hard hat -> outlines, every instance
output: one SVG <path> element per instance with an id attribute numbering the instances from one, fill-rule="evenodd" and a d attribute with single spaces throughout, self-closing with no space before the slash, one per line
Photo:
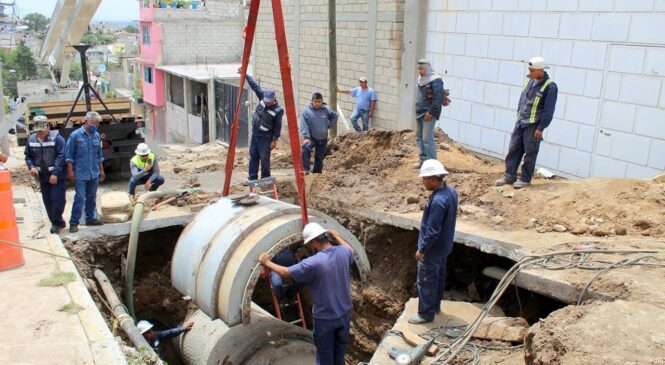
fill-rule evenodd
<path id="1" fill-rule="evenodd" d="M 530 59 L 528 64 L 530 69 L 536 69 L 538 70 L 549 69 L 550 67 L 546 65 L 546 64 L 545 60 L 541 57 L 534 57 Z"/>
<path id="2" fill-rule="evenodd" d="M 48 124 L 48 120 L 46 116 L 40 115 L 38 115 L 33 118 L 33 131 L 46 131 L 49 129 Z"/>
<path id="3" fill-rule="evenodd" d="M 323 227 L 316 223 L 309 223 L 304 227 L 303 231 L 303 235 L 304 243 L 305 244 L 309 243 L 312 240 L 327 232 L 327 230 L 323 228 Z"/>
<path id="4" fill-rule="evenodd" d="M 137 147 L 135 151 L 136 154 L 142 156 L 147 155 L 151 152 L 150 149 L 146 143 L 140 143 Z"/>
<path id="5" fill-rule="evenodd" d="M 140 320 L 136 326 L 138 330 L 141 334 L 143 334 L 151 329 L 154 325 L 148 321 L 144 320 Z"/>
<path id="6" fill-rule="evenodd" d="M 449 172 L 445 169 L 443 165 L 440 161 L 433 159 L 428 160 L 424 161 L 420 169 L 419 177 L 425 177 L 436 176 L 447 175 Z"/>

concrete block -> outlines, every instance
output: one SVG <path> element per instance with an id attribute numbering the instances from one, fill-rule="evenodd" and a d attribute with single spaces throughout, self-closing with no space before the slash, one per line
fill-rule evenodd
<path id="1" fill-rule="evenodd" d="M 618 161 L 614 159 L 596 155 L 593 158 L 593 165 L 591 173 L 592 178 L 593 177 L 624 178 L 626 173 L 626 162 Z"/>
<path id="2" fill-rule="evenodd" d="M 599 71 L 586 71 L 586 79 L 584 89 L 584 96 L 591 97 L 595 98 L 600 97 L 603 79 L 603 72 Z"/>
<path id="3" fill-rule="evenodd" d="M 436 19 L 436 27 L 438 31 L 449 33 L 454 33 L 456 28 L 456 13 L 435 13 Z"/>
<path id="4" fill-rule="evenodd" d="M 503 155 L 507 151 L 504 151 L 505 142 L 506 134 L 503 132 L 491 129 L 482 129 L 481 136 L 481 149 L 489 151 L 498 154 Z"/>
<path id="5" fill-rule="evenodd" d="M 662 34 L 665 34 L 665 14 L 660 13 L 658 14 L 633 14 L 629 34 L 628 41 L 634 43 L 644 43 L 663 44 L 663 39 Z"/>
<path id="6" fill-rule="evenodd" d="M 498 59 L 503 60 L 512 60 L 514 43 L 514 37 L 494 36 L 490 36 L 489 39 L 488 54 L 488 58 Z"/>
<path id="7" fill-rule="evenodd" d="M 463 100 L 455 100 L 455 102 L 450 105 L 450 118 L 456 120 L 464 122 L 471 122 L 471 103 Z"/>
<path id="8" fill-rule="evenodd" d="M 661 88 L 659 105 L 661 108 L 665 108 L 665 84 L 664 82 Z"/>
<path id="9" fill-rule="evenodd" d="M 648 161 L 648 157 L 650 146 L 650 138 L 639 136 L 633 134 L 611 131 L 612 140 L 610 156 L 625 161 L 635 163 L 635 164 L 646 165 Z"/>
<path id="10" fill-rule="evenodd" d="M 485 127 L 490 128 L 494 125 L 494 108 L 481 104 L 472 104 L 471 122 L 474 124 Z"/>
<path id="11" fill-rule="evenodd" d="M 507 11 L 518 10 L 518 6 L 519 2 L 518 0 L 494 0 L 493 3 L 493 10 L 498 11 Z"/>
<path id="12" fill-rule="evenodd" d="M 605 59 L 607 51 L 607 45 L 602 43 L 580 42 L 575 42 L 573 48 L 573 55 L 572 64 L 577 67 L 590 69 L 603 70 L 605 67 Z"/>
<path id="13" fill-rule="evenodd" d="M 427 15 L 427 31 L 429 32 L 433 32 L 437 31 L 436 23 L 436 19 L 437 13 L 433 12 L 429 12 Z"/>
<path id="14" fill-rule="evenodd" d="M 645 166 L 633 164 L 628 163 L 626 173 L 626 178 L 645 179 L 650 179 L 663 173 L 663 171 Z"/>
<path id="15" fill-rule="evenodd" d="M 484 103 L 490 105 L 505 108 L 509 107 L 510 86 L 489 82 L 485 84 L 484 97 Z"/>
<path id="16" fill-rule="evenodd" d="M 554 118 L 563 119 L 565 114 L 566 101 L 567 97 L 566 94 L 558 93 L 557 100 L 555 108 Z"/>
<path id="17" fill-rule="evenodd" d="M 568 66 L 570 65 L 572 56 L 573 42 L 565 40 L 553 40 L 548 39 L 544 40 L 543 39 L 541 56 L 551 65 Z"/>
<path id="18" fill-rule="evenodd" d="M 456 29 L 457 33 L 463 33 L 476 34 L 478 29 L 478 21 L 479 15 L 476 13 L 457 13 Z"/>
<path id="19" fill-rule="evenodd" d="M 611 147 L 613 138 L 611 130 L 606 130 L 601 128 L 597 135 L 595 149 L 595 154 L 604 156 L 609 157 L 611 153 Z"/>
<path id="20" fill-rule="evenodd" d="M 579 95 L 583 95 L 585 83 L 585 72 L 583 69 L 566 67 L 557 67 L 553 70 L 555 71 L 556 81 L 559 91 L 563 93 Z"/>
<path id="21" fill-rule="evenodd" d="M 609 12 L 613 10 L 613 2 L 605 0 L 582 0 L 579 4 L 579 8 L 580 12 Z"/>
<path id="22" fill-rule="evenodd" d="M 652 106 L 657 106 L 659 101 L 659 96 L 657 91 L 661 89 L 661 80 L 657 78 L 652 78 L 640 76 L 627 75 L 623 75 L 619 97 L 620 101 L 641 105 Z"/>
<path id="23" fill-rule="evenodd" d="M 484 83 L 479 81 L 466 79 L 463 81 L 462 94 L 462 98 L 465 100 L 480 103 L 482 103 L 484 99 Z"/>
<path id="24" fill-rule="evenodd" d="M 546 13 L 538 14 L 532 14 L 531 18 L 530 31 L 530 36 L 534 37 L 551 38 L 557 38 L 558 34 L 560 18 L 559 14 Z"/>
<path id="25" fill-rule="evenodd" d="M 503 27 L 502 34 L 510 36 L 528 36 L 529 31 L 529 27 L 530 21 L 529 22 L 530 15 L 527 13 L 505 13 L 504 16 Z"/>
<path id="26" fill-rule="evenodd" d="M 633 130 L 636 108 L 636 106 L 632 104 L 609 101 L 605 101 L 602 106 L 600 122 L 601 127 L 609 128 L 615 130 L 627 132 L 632 132 Z"/>
<path id="27" fill-rule="evenodd" d="M 515 41 L 513 57 L 516 60 L 523 61 L 527 61 L 533 57 L 541 54 L 542 40 L 533 38 L 516 38 Z"/>
<path id="28" fill-rule="evenodd" d="M 428 52 L 442 53 L 444 49 L 443 44 L 444 46 L 444 34 L 437 32 L 427 32 L 426 37 L 426 48 Z"/>
<path id="29" fill-rule="evenodd" d="M 651 12 L 654 8 L 654 0 L 615 0 L 615 12 Z"/>
<path id="30" fill-rule="evenodd" d="M 469 0 L 449 0 L 447 1 L 448 9 L 446 10 L 467 10 L 469 6 Z M 445 2 L 442 2 L 444 5 L 445 6 Z"/>
<path id="31" fill-rule="evenodd" d="M 576 148 L 577 143 L 578 127 L 577 123 L 554 119 L 550 127 L 546 129 L 548 132 L 547 138 L 548 142 L 563 146 L 572 148 Z"/>
<path id="32" fill-rule="evenodd" d="M 652 139 L 651 147 L 650 148 L 648 165 L 653 168 L 661 170 L 665 170 L 665 141 L 662 140 Z"/>
<path id="33" fill-rule="evenodd" d="M 480 147 L 480 142 L 481 128 L 477 126 L 470 123 L 460 123 L 459 137 L 459 141 L 463 144 L 473 147 Z"/>
<path id="34" fill-rule="evenodd" d="M 583 123 L 589 125 L 596 125 L 596 119 L 599 105 L 599 100 L 590 98 L 568 95 L 566 101 L 565 119 L 571 121 Z"/>
<path id="35" fill-rule="evenodd" d="M 492 8 L 492 0 L 470 0 L 468 10 L 491 10 Z"/>
<path id="36" fill-rule="evenodd" d="M 466 35 L 462 34 L 446 34 L 444 47 L 446 55 L 465 55 L 465 49 Z"/>
<path id="37" fill-rule="evenodd" d="M 482 57 L 486 57 L 488 50 L 488 35 L 477 35 L 469 34 L 467 37 L 465 52 L 466 56 Z"/>
<path id="38" fill-rule="evenodd" d="M 479 28 L 478 32 L 481 34 L 485 34 L 496 35 L 501 34 L 503 25 L 503 13 L 489 12 L 482 12 L 479 17 Z"/>
<path id="39" fill-rule="evenodd" d="M 631 15 L 623 13 L 619 14 L 608 14 L 595 14 L 594 16 L 591 39 L 598 41 L 626 41 L 628 34 L 630 23 Z"/>
<path id="40" fill-rule="evenodd" d="M 635 123 L 634 132 L 641 135 L 665 140 L 665 109 L 652 108 L 648 107 L 638 107 L 635 117 Z"/>
<path id="41" fill-rule="evenodd" d="M 593 151 L 594 144 L 594 140 L 596 133 L 596 129 L 593 127 L 582 125 L 578 125 L 577 146 L 576 144 L 577 149 L 582 151 L 589 152 Z"/>
<path id="42" fill-rule="evenodd" d="M 509 104 L 512 109 L 513 107 L 515 111 L 517 108 L 522 91 L 522 87 L 512 86 L 510 88 L 510 93 Z"/>
<path id="43" fill-rule="evenodd" d="M 462 79 L 456 77 L 450 76 L 446 76 L 444 79 L 444 87 L 450 90 L 451 96 L 453 99 L 457 99 L 461 96 L 462 84 Z"/>
<path id="44" fill-rule="evenodd" d="M 593 14 L 562 14 L 561 16 L 559 32 L 559 39 L 589 40 L 591 36 L 593 18 Z"/>
<path id="45" fill-rule="evenodd" d="M 454 59 L 453 64 L 454 76 L 459 77 L 473 79 L 475 75 L 475 63 L 476 59 L 472 57 L 456 56 Z"/>
<path id="46" fill-rule="evenodd" d="M 560 151 L 561 147 L 551 144 L 546 141 L 541 143 L 539 153 L 537 159 L 537 166 L 543 166 L 549 169 L 558 170 L 559 158 Z"/>
<path id="47" fill-rule="evenodd" d="M 494 127 L 496 129 L 511 134 L 515 126 L 516 120 L 516 113 L 514 110 L 499 108 L 495 108 Z"/>
<path id="48" fill-rule="evenodd" d="M 617 73 L 608 73 L 606 77 L 604 98 L 607 100 L 618 101 L 619 99 L 619 94 L 621 87 L 621 75 Z"/>
<path id="49" fill-rule="evenodd" d="M 487 58 L 478 58 L 475 62 L 475 78 L 479 80 L 483 80 L 491 82 L 496 82 L 498 78 L 499 66 L 499 61 Z"/>
<path id="50" fill-rule="evenodd" d="M 620 46 L 613 46 L 610 53 L 609 70 L 616 72 L 642 74 L 646 50 L 642 47 Z"/>
<path id="51" fill-rule="evenodd" d="M 665 11 L 665 0 L 655 0 L 654 10 L 659 12 L 664 11 Z"/>
<path id="52" fill-rule="evenodd" d="M 665 76 L 665 49 L 659 48 L 646 48 L 646 57 L 644 61 L 644 68 L 643 72 L 645 75 L 658 76 Z"/>
<path id="53" fill-rule="evenodd" d="M 562 147 L 560 152 L 558 169 L 563 172 L 577 177 L 584 178 L 588 177 L 590 173 L 591 163 L 591 154 L 574 149 Z"/>
<path id="54" fill-rule="evenodd" d="M 438 121 L 440 127 L 452 140 L 458 141 L 459 137 L 460 122 L 456 120 L 450 119 L 442 119 Z M 451 111 L 452 113 L 452 108 Z"/>
<path id="55" fill-rule="evenodd" d="M 440 10 L 441 11 L 445 10 L 445 2 L 440 1 L 436 0 L 429 0 L 428 3 L 428 10 L 432 11 L 436 11 Z"/>
<path id="56" fill-rule="evenodd" d="M 518 9 L 521 11 L 545 11 L 546 9 L 546 2 L 542 1 L 524 0 L 520 0 L 518 5 Z"/>
<path id="57" fill-rule="evenodd" d="M 565 12 L 576 11 L 578 8 L 578 0 L 559 0 L 555 1 L 548 1 L 547 11 L 556 11 Z M 580 1 L 586 1 L 582 0 Z"/>
<path id="58" fill-rule="evenodd" d="M 499 71 L 498 80 L 500 83 L 512 85 L 517 86 L 523 86 L 525 79 L 526 72 L 526 67 L 524 63 L 518 62 L 505 61 L 501 61 L 499 65 Z"/>

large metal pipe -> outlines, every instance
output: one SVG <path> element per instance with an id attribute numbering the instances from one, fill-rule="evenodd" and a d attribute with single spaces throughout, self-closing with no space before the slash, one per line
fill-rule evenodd
<path id="1" fill-rule="evenodd" d="M 274 254 L 288 246 L 302 242 L 302 221 L 300 207 L 264 197 L 259 197 L 257 204 L 252 206 L 236 206 L 229 198 L 223 198 L 201 211 L 187 226 L 180 236 L 173 255 L 171 270 L 172 285 L 183 294 L 189 296 L 196 305 L 211 318 L 221 318 L 229 327 L 242 323 L 247 324 L 251 322 L 251 297 L 262 268 L 258 261 L 259 255 L 266 250 Z M 318 222 L 325 228 L 337 230 L 354 248 L 354 272 L 362 281 L 371 268 L 363 246 L 351 233 L 332 218 L 322 213 L 310 210 L 309 222 Z"/>

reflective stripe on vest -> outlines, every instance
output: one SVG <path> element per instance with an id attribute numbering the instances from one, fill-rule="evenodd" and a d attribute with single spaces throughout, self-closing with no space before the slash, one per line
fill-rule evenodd
<path id="1" fill-rule="evenodd" d="M 135 166 L 141 170 L 145 168 L 148 163 L 150 163 L 154 162 L 155 158 L 154 152 L 153 154 L 152 152 L 148 154 L 148 158 L 145 162 L 142 160 L 140 155 L 136 155 L 132 158 L 131 162 L 133 162 Z"/>
<path id="2" fill-rule="evenodd" d="M 531 124 L 535 124 L 536 122 L 535 118 L 541 97 L 540 96 L 536 96 L 533 103 L 529 121 Z M 548 80 L 544 82 L 540 89 L 540 93 L 542 94 L 545 90 L 553 81 L 552 79 L 548 79 Z"/>

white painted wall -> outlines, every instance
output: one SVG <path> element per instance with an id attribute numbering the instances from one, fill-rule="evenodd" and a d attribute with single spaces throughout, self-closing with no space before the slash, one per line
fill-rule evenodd
<path id="1" fill-rule="evenodd" d="M 505 156 L 515 120 L 516 108 L 527 69 L 522 61 L 541 54 L 552 66 L 550 74 L 560 88 L 554 121 L 546 131 L 537 163 L 564 176 L 581 178 L 595 176 L 644 178 L 654 176 L 665 169 L 665 0 L 429 0 L 427 21 L 426 54 L 444 77 L 446 88 L 451 90 L 452 105 L 445 110 L 439 125 L 454 139 L 470 149 L 501 158 Z"/>

